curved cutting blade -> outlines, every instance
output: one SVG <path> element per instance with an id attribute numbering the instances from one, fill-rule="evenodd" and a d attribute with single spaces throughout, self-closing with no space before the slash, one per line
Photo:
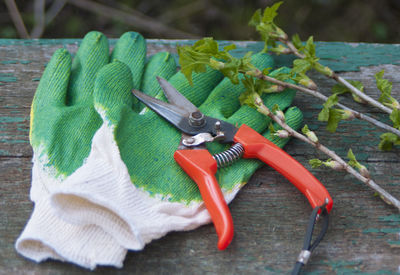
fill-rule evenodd
<path id="1" fill-rule="evenodd" d="M 151 109 L 158 114 L 163 117 L 171 123 L 176 126 L 180 124 L 182 120 L 187 120 L 189 113 L 185 110 L 181 109 L 181 108 L 163 101 L 157 99 L 149 96 L 137 90 L 133 89 L 132 92 L 135 96 L 147 106 Z"/>
<path id="2" fill-rule="evenodd" d="M 166 80 L 158 76 L 156 78 L 164 92 L 165 95 L 169 103 L 170 103 L 187 111 L 188 113 L 199 112 L 198 108 L 187 99 L 173 86 Z"/>

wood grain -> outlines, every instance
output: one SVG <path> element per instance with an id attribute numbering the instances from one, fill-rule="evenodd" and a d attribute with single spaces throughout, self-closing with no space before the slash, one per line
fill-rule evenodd
<path id="1" fill-rule="evenodd" d="M 235 226 L 235 239 L 227 250 L 222 252 L 216 249 L 216 235 L 212 225 L 207 225 L 193 231 L 171 233 L 159 240 L 154 241 L 141 252 L 129 252 L 122 269 L 100 267 L 94 273 L 103 274 L 278 274 L 290 271 L 300 249 L 308 218 L 311 210 L 305 198 L 285 179 L 268 166 L 258 170 L 230 205 Z M 29 200 L 32 149 L 29 144 L 29 115 L 32 98 L 45 65 L 58 47 L 65 47 L 72 52 L 76 52 L 80 40 L 0 40 L 0 161 L 0 274 L 80 274 L 89 272 L 71 264 L 52 261 L 37 264 L 23 258 L 14 251 L 14 243 L 24 226 L 32 210 L 32 204 Z M 391 274 L 399 271 L 400 261 L 400 216 L 396 210 L 385 204 L 369 189 L 346 174 L 320 168 L 311 171 L 326 186 L 334 200 L 328 235 L 315 252 L 306 271 L 314 274 L 367 272 L 377 274 Z M 363 121 L 342 122 L 336 134 L 327 133 L 324 124 L 317 121 L 317 115 L 322 105 L 321 101 L 299 93 L 293 103 L 303 110 L 306 123 L 316 132 L 323 143 L 344 157 L 350 147 L 362 163 L 367 165 L 376 181 L 398 198 L 400 198 L 400 149 L 382 153 L 377 148 L 381 131 Z M 361 80 L 366 87 L 364 91 L 375 98 L 379 97 L 373 75 L 382 69 L 386 71 L 385 77 L 393 82 L 393 97 L 400 99 L 400 73 L 398 45 L 387 45 L 365 44 L 357 51 L 358 44 L 330 43 L 319 43 L 317 50 L 323 54 L 323 61 L 342 71 L 340 75 L 349 79 Z M 309 169 L 308 160 L 316 157 L 325 158 L 312 148 L 293 139 L 285 150 Z M 185 44 L 191 41 L 161 41 L 151 40 L 148 45 L 150 55 L 163 49 L 175 53 L 176 44 Z M 324 94 L 329 95 L 333 81 L 316 75 L 312 75 Z M 389 121 L 385 116 L 377 110 L 351 103 L 351 107 L 376 117 Z M 258 50 L 262 45 L 251 42 L 240 42 L 237 54 L 249 50 Z M 277 60 L 279 64 L 289 64 L 290 58 L 284 57 Z M 343 57 L 357 55 L 351 58 Z"/>

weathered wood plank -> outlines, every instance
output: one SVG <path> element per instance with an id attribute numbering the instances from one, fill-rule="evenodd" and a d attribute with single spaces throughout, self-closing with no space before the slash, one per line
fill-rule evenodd
<path id="1" fill-rule="evenodd" d="M 307 200 L 289 183 L 271 168 L 265 167 L 257 171 L 230 206 L 236 227 L 235 240 L 225 252 L 216 250 L 216 238 L 212 224 L 193 231 L 172 233 L 161 239 L 153 242 L 141 252 L 129 252 L 123 269 L 117 270 L 105 267 L 97 269 L 96 273 L 107 274 L 202 273 L 235 274 L 239 273 L 254 274 L 266 273 L 270 274 L 286 272 L 290 270 L 302 244 L 302 240 L 310 210 Z M 30 104 L 45 64 L 57 48 L 64 47 L 74 53 L 77 49 L 79 40 L 0 40 L 0 214 L 0 273 L 9 274 L 81 274 L 83 270 L 70 264 L 50 261 L 38 265 L 22 258 L 14 251 L 14 242 L 29 217 L 32 207 L 29 196 L 32 151 L 28 141 Z M 400 215 L 392 208 L 386 205 L 365 186 L 343 173 L 336 173 L 323 169 L 314 169 L 313 174 L 321 180 L 330 192 L 335 202 L 330 228 L 325 240 L 321 243 L 306 270 L 317 273 L 353 273 L 358 271 L 376 273 L 392 273 L 398 271 L 400 263 Z M 321 140 L 344 157 L 350 147 L 364 164 L 368 166 L 377 182 L 396 196 L 400 198 L 400 149 L 382 153 L 376 148 L 382 131 L 363 122 L 355 121 L 341 123 L 338 133 L 332 134 L 324 130 L 325 126 L 315 119 L 322 105 L 321 101 L 299 93 L 294 103 L 304 111 L 305 121 L 312 129 L 317 131 Z M 323 57 L 323 61 L 332 64 L 337 70 L 346 71 L 340 74 L 349 79 L 362 80 L 369 95 L 378 98 L 378 92 L 375 87 L 373 74 L 382 69 L 386 71 L 385 77 L 393 81 L 393 95 L 400 99 L 400 70 L 398 45 L 359 45 L 339 43 L 319 43 L 318 50 Z M 297 141 L 291 141 L 285 149 L 308 168 L 308 159 L 322 156 L 311 148 Z M 176 44 L 184 44 L 188 41 L 149 41 L 149 54 L 165 49 L 174 53 Z M 328 95 L 333 82 L 318 75 L 313 75 L 322 92 Z M 377 117 L 385 117 L 377 110 L 349 103 L 353 107 Z M 239 54 L 245 50 L 260 48 L 260 44 L 240 42 Z M 279 58 L 279 65 L 287 62 L 289 58 Z M 337 61 L 346 61 L 344 67 Z"/>

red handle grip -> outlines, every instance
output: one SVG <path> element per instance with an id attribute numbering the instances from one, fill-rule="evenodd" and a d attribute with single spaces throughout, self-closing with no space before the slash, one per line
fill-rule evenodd
<path id="1" fill-rule="evenodd" d="M 206 150 L 179 150 L 174 153 L 174 158 L 176 161 L 189 176 L 195 181 L 198 186 L 206 207 L 210 214 L 219 238 L 218 247 L 221 250 L 225 249 L 230 243 L 233 237 L 233 223 L 231 215 L 215 176 L 217 169 L 217 164 L 211 154 Z"/>
<path id="2" fill-rule="evenodd" d="M 258 133 L 247 125 L 242 125 L 234 137 L 234 141 L 243 145 L 244 149 L 245 149 L 243 158 L 257 158 L 259 159 L 276 170 L 284 176 L 298 188 L 307 198 L 313 208 L 323 205 L 326 201 L 328 199 L 327 207 L 328 214 L 332 208 L 333 202 L 328 192 L 322 184 L 303 166 L 284 151 L 273 143 Z"/>

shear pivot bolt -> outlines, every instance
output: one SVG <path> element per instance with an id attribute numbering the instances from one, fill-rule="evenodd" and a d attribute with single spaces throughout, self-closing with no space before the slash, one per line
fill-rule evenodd
<path id="1" fill-rule="evenodd" d="M 189 123 L 191 126 L 195 126 L 200 127 L 198 126 L 203 126 L 205 122 L 204 116 L 201 112 L 198 111 L 190 113 L 189 118 Z"/>
<path id="2" fill-rule="evenodd" d="M 222 122 L 219 121 L 215 122 L 215 123 L 214 127 L 216 131 L 220 131 L 221 129 L 221 123 Z"/>
<path id="3" fill-rule="evenodd" d="M 193 144 L 195 141 L 196 140 L 192 137 L 187 138 L 185 141 L 187 144 Z"/>

